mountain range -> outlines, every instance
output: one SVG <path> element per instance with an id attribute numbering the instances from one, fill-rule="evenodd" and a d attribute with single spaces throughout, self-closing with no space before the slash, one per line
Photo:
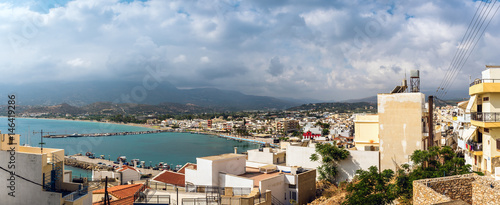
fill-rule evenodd
<path id="1" fill-rule="evenodd" d="M 17 104 L 24 105 L 35 105 L 52 106 L 64 104 L 80 107 L 92 104 L 98 102 L 111 102 L 111 104 L 130 104 L 153 105 L 165 105 L 165 103 L 176 103 L 176 106 L 187 105 L 221 111 L 258 110 L 285 109 L 302 104 L 301 103 L 279 99 L 272 97 L 251 95 L 247 95 L 237 91 L 223 90 L 212 88 L 179 89 L 166 81 L 156 86 L 145 86 L 141 83 L 135 83 L 120 81 L 110 82 L 112 81 L 101 82 L 98 81 L 94 82 L 63 82 L 35 83 L 19 85 L 1 85 L 4 93 L 0 93 L 3 97 L 9 94 L 16 94 Z"/>

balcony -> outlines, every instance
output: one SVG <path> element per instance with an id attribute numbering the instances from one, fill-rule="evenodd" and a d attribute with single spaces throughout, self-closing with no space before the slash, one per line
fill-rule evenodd
<path id="1" fill-rule="evenodd" d="M 500 92 L 500 79 L 478 79 L 476 80 L 470 84 L 469 91 L 469 95 L 474 95 L 483 93 L 487 93 Z"/>
<path id="2" fill-rule="evenodd" d="M 500 112 L 475 112 L 471 113 L 471 124 L 475 126 L 487 128 L 498 127 L 500 127 Z"/>
<path id="3" fill-rule="evenodd" d="M 475 155 L 482 155 L 483 148 L 483 144 L 481 143 L 471 141 L 467 141 L 469 142 L 466 142 L 466 149 Z"/>

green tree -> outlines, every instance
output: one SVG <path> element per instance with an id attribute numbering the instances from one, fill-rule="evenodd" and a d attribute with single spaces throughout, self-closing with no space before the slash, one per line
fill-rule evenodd
<path id="1" fill-rule="evenodd" d="M 322 135 L 324 136 L 329 135 L 330 131 L 328 128 L 324 128 L 322 131 Z"/>
<path id="2" fill-rule="evenodd" d="M 388 204 L 397 198 L 397 194 L 395 184 L 390 183 L 394 176 L 394 171 L 387 169 L 380 173 L 377 167 L 371 166 L 368 171 L 362 170 L 356 170 L 357 175 L 352 183 L 348 184 L 346 190 L 350 193 L 346 196 L 346 200 L 341 204 L 345 205 L 370 204 L 376 205 L 383 204 Z"/>
<path id="3" fill-rule="evenodd" d="M 451 147 L 447 146 L 443 147 L 435 146 L 428 149 L 430 150 L 415 150 L 410 158 L 413 163 L 413 167 L 407 164 L 402 164 L 397 172 L 396 182 L 397 188 L 397 192 L 400 197 L 400 202 L 405 203 L 410 203 L 412 198 L 413 191 L 412 190 L 412 184 L 414 180 L 433 178 L 456 175 L 471 173 L 471 165 L 465 164 L 465 159 L 458 157 Z"/>
<path id="4" fill-rule="evenodd" d="M 320 180 L 326 180 L 333 183 L 338 172 L 336 165 L 336 163 L 347 158 L 351 153 L 343 147 L 341 148 L 337 147 L 335 141 L 333 141 L 333 144 L 327 143 L 317 143 L 315 149 L 316 153 L 312 154 L 310 157 L 310 161 L 320 161 L 318 154 L 321 156 L 321 162 L 322 164 L 318 167 L 319 177 Z"/>
<path id="5" fill-rule="evenodd" d="M 385 170 L 381 173 L 378 172 L 376 167 L 370 167 L 368 171 L 358 170 L 357 172 L 358 176 L 349 184 L 347 189 L 348 193 L 345 204 L 390 204 L 393 200 L 397 199 L 400 204 L 411 204 L 413 189 L 412 185 L 413 181 L 421 179 L 448 176 L 471 173 L 471 166 L 465 164 L 465 160 L 457 156 L 451 147 L 437 147 L 430 147 L 429 150 L 415 150 L 410 157 L 412 166 L 409 164 L 400 165 L 395 173 L 391 170 Z"/>

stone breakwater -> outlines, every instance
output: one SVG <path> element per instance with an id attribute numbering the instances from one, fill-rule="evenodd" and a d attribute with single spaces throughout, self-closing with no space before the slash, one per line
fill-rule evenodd
<path id="1" fill-rule="evenodd" d="M 53 135 L 48 135 L 42 136 L 45 138 L 57 138 L 76 137 L 100 137 L 109 136 L 128 135 L 132 135 L 151 134 L 155 133 L 170 132 L 167 130 L 153 130 L 151 131 L 140 131 L 124 132 L 104 133 L 100 133 L 80 134 L 73 134 Z"/>

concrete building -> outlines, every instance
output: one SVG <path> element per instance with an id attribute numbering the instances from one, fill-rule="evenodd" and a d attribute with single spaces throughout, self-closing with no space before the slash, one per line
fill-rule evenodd
<path id="1" fill-rule="evenodd" d="M 424 132 L 425 102 L 425 96 L 421 93 L 392 93 L 390 94 L 378 94 L 377 97 L 379 123 L 380 165 L 380 170 L 389 169 L 395 170 L 397 165 L 410 162 L 409 156 L 416 150 L 423 149 Z"/>
<path id="2" fill-rule="evenodd" d="M 297 120 L 287 120 L 283 122 L 283 128 L 285 133 L 291 133 L 289 132 L 299 131 L 299 121 Z"/>
<path id="3" fill-rule="evenodd" d="M 201 187 L 210 187 L 231 188 L 234 190 L 244 189 L 253 190 L 250 192 L 265 193 L 270 190 L 273 199 L 278 201 L 282 204 L 288 205 L 292 199 L 300 204 L 305 204 L 313 200 L 315 196 L 316 171 L 313 169 L 307 169 L 300 167 L 290 167 L 279 165 L 247 161 L 245 155 L 237 154 L 224 154 L 221 155 L 198 158 L 196 167 L 186 167 L 185 172 L 185 176 L 186 190 L 190 191 L 199 189 Z M 258 155 L 263 153 L 258 153 L 252 157 L 269 157 L 269 155 Z M 267 160 L 256 160 L 259 161 L 269 161 Z"/>
<path id="4" fill-rule="evenodd" d="M 248 150 L 248 161 L 250 161 L 269 164 L 282 164 L 286 162 L 286 151 L 279 149 L 270 148 L 266 147 L 267 148 L 262 148 L 258 149 Z"/>
<path id="5" fill-rule="evenodd" d="M 357 150 L 378 151 L 379 149 L 379 119 L 378 115 L 356 115 L 354 120 L 355 128 L 355 135 L 354 140 L 355 146 Z"/>
<path id="6" fill-rule="evenodd" d="M 19 135 L 0 134 L 1 141 L 0 144 L 0 166 L 8 171 L 0 171 L 0 192 L 5 195 L 0 198 L 0 204 L 18 205 L 33 204 L 43 204 L 58 205 L 67 204 L 72 205 L 80 204 L 87 205 L 92 204 L 92 194 L 87 191 L 81 184 L 64 181 L 63 177 L 64 169 L 64 149 L 56 149 L 32 147 L 19 146 Z M 67 176 L 68 181 L 72 176 Z"/>
<path id="7" fill-rule="evenodd" d="M 475 128 L 473 134 L 466 139 L 466 154 L 473 159 L 472 165 L 474 170 L 483 172 L 490 174 L 495 172 L 495 167 L 500 167 L 500 82 L 500 68 L 497 66 L 487 66 L 487 70 L 482 71 L 482 78 L 474 81 L 469 88 L 469 95 L 471 96 L 466 109 L 466 113 L 471 113 L 471 123 Z"/>
<path id="8" fill-rule="evenodd" d="M 121 184 L 133 183 L 131 182 L 136 181 L 140 180 L 141 176 L 141 175 L 140 171 L 130 166 L 124 165 L 119 169 L 116 172 L 120 174 L 120 178 Z"/>
<path id="9" fill-rule="evenodd" d="M 339 172 L 336 178 L 337 182 L 345 181 L 349 181 L 353 179 L 356 174 L 356 171 L 360 169 L 367 170 L 370 166 L 374 166 L 379 167 L 379 155 L 378 151 L 365 151 L 349 150 L 350 156 L 346 159 L 339 162 L 338 166 Z M 300 166 L 306 168 L 313 169 L 317 169 L 321 164 L 321 158 L 317 161 L 312 161 L 309 159 L 312 154 L 316 153 L 314 143 L 291 143 L 287 145 L 286 152 L 286 166 L 292 167 L 296 166 Z M 319 176 L 318 172 L 316 176 Z"/>

